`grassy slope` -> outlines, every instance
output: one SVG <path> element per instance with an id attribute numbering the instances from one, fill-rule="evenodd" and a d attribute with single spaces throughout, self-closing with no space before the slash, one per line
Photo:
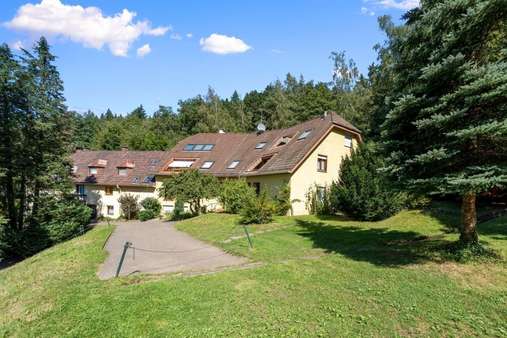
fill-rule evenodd
<path id="1" fill-rule="evenodd" d="M 505 261 L 480 264 L 460 264 L 444 261 L 436 248 L 444 242 L 457 238 L 456 234 L 443 234 L 442 229 L 453 219 L 447 215 L 440 219 L 429 214 L 413 211 L 402 213 L 383 222 L 371 223 L 303 217 L 294 218 L 280 217 L 273 224 L 251 227 L 251 232 L 266 231 L 253 236 L 255 249 L 249 252 L 245 238 L 226 240 L 243 234 L 235 216 L 210 214 L 178 223 L 179 228 L 237 254 L 241 254 L 265 263 L 261 267 L 193 277 L 161 276 L 136 276 L 100 282 L 94 274 L 106 255 L 100 248 L 111 229 L 99 227 L 81 237 L 50 249 L 0 273 L 0 335 L 39 336 L 67 335 L 71 336 L 208 335 L 258 335 L 279 336 L 354 335 L 381 336 L 404 335 L 465 335 L 505 336 L 507 332 L 507 266 Z M 483 240 L 507 256 L 507 217 L 481 225 Z"/>

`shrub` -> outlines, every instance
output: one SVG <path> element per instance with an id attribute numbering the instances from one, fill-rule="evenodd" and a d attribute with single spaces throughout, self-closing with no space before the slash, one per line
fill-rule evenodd
<path id="1" fill-rule="evenodd" d="M 255 192 L 252 187 L 247 184 L 246 179 L 228 179 L 224 181 L 221 185 L 221 189 L 218 198 L 223 207 L 225 212 L 231 213 L 238 214 L 246 203 L 255 196 Z"/>
<path id="2" fill-rule="evenodd" d="M 275 195 L 274 200 L 276 211 L 276 215 L 284 216 L 291 210 L 292 206 L 290 196 L 291 191 L 290 190 L 290 186 L 288 183 L 284 183 L 282 186 L 281 185 Z"/>
<path id="3" fill-rule="evenodd" d="M 360 220 L 378 220 L 386 218 L 401 210 L 405 204 L 406 197 L 404 193 L 400 193 L 394 189 L 387 178 L 379 169 L 383 167 L 383 162 L 380 156 L 377 154 L 373 145 L 361 144 L 358 148 L 353 151 L 350 157 L 344 158 L 341 164 L 339 181 L 331 186 L 331 199 L 334 208 L 341 210 L 354 217 Z"/>
<path id="4" fill-rule="evenodd" d="M 262 224 L 271 222 L 273 218 L 276 208 L 274 204 L 270 199 L 266 191 L 262 191 L 258 197 L 253 197 L 248 200 L 245 204 L 241 211 L 241 223 L 246 224 Z"/>
<path id="5" fill-rule="evenodd" d="M 330 192 L 330 188 L 326 186 L 320 186 L 316 185 L 309 189 L 306 194 L 306 202 L 307 208 L 311 214 L 318 215 L 330 215 L 335 213 L 336 211 L 332 203 L 332 197 Z"/>
<path id="6" fill-rule="evenodd" d="M 39 208 L 32 218 L 28 220 L 26 225 L 21 232 L 17 233 L 15 241 L 17 254 L 21 256 L 30 256 L 52 245 L 72 238 L 85 232 L 91 218 L 92 210 L 73 196 L 54 197 L 56 196 L 46 196 L 41 198 Z"/>
<path id="7" fill-rule="evenodd" d="M 154 216 L 155 217 L 159 215 L 160 215 L 161 209 L 161 205 L 157 198 L 151 197 L 147 197 L 141 201 L 141 206 L 146 210 L 148 210 L 152 212 Z"/>
<path id="8" fill-rule="evenodd" d="M 123 218 L 124 216 L 127 220 L 136 219 L 139 211 L 138 198 L 138 197 L 130 194 L 126 194 L 121 196 L 118 200 L 122 212 Z"/>
<path id="9" fill-rule="evenodd" d="M 163 182 L 162 187 L 158 189 L 160 194 L 165 200 L 170 200 L 174 199 L 189 203 L 191 213 L 195 214 L 199 214 L 201 211 L 202 200 L 212 198 L 218 196 L 218 180 L 213 176 L 204 174 L 197 170 L 186 170 L 175 175 L 171 175 Z"/>
<path id="10" fill-rule="evenodd" d="M 138 217 L 140 221 L 144 221 L 152 219 L 156 217 L 156 216 L 153 211 L 149 209 L 144 209 L 146 210 L 141 210 L 138 215 Z"/>

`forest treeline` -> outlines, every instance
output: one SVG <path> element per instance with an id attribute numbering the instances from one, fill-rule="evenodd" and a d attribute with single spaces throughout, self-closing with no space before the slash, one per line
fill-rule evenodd
<path id="1" fill-rule="evenodd" d="M 75 133 L 73 139 L 76 148 L 114 150 L 126 147 L 132 150 L 168 150 L 183 137 L 201 132 L 217 132 L 221 129 L 230 132 L 247 132 L 255 130 L 256 125 L 262 121 L 270 129 L 285 128 L 319 115 L 327 111 L 334 111 L 341 115 L 359 128 L 369 136 L 378 135 L 379 126 L 374 124 L 372 119 L 377 110 L 375 94 L 380 92 L 376 87 L 381 87 L 382 77 L 377 75 L 382 65 L 371 65 L 367 76 L 360 74 L 354 61 L 346 57 L 345 52 L 333 52 L 330 56 L 333 74 L 329 82 L 306 81 L 303 76 L 296 77 L 289 73 L 283 81 L 277 80 L 270 84 L 262 91 L 253 90 L 242 96 L 236 91 L 228 98 L 222 98 L 210 87 L 206 94 L 179 101 L 176 112 L 171 107 L 161 105 L 155 112 L 147 112 L 142 105 L 135 108 L 128 114 L 116 114 L 109 109 L 100 113 L 89 111 L 83 114 L 72 112 Z"/>

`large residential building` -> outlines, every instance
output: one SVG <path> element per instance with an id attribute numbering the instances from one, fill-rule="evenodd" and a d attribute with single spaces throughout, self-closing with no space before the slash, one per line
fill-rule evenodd
<path id="1" fill-rule="evenodd" d="M 165 201 L 157 194 L 157 189 L 162 183 L 165 176 L 174 174 L 182 170 L 195 169 L 222 178 L 245 178 L 258 192 L 265 188 L 268 192 L 275 192 L 284 184 L 289 184 L 291 189 L 292 212 L 296 215 L 308 214 L 307 203 L 307 194 L 310 189 L 321 188 L 328 186 L 339 177 L 340 162 L 361 140 L 361 135 L 359 130 L 339 116 L 332 112 L 286 129 L 264 131 L 262 127 L 255 133 L 201 133 L 183 139 L 170 151 L 78 151 L 73 155 L 76 190 L 88 204 L 96 208 L 98 216 L 120 217 L 118 198 L 122 193 L 136 194 L 141 198 L 152 196 L 159 199 L 165 212 L 170 212 L 174 207 L 174 201 Z M 208 209 L 220 209 L 216 201 L 208 201 Z"/>

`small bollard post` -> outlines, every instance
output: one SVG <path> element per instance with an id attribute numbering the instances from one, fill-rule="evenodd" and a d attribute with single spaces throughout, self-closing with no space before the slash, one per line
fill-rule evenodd
<path id="1" fill-rule="evenodd" d="M 247 238 L 248 240 L 250 250 L 251 249 L 253 248 L 253 245 L 248 231 L 246 225 L 243 225 L 244 230 Z"/>
<path id="2" fill-rule="evenodd" d="M 123 251 L 119 262 L 115 276 L 116 277 L 118 277 L 121 270 L 122 264 L 123 264 L 126 253 L 129 247 L 131 247 L 132 243 L 127 241 L 128 242 L 125 242 Z"/>

